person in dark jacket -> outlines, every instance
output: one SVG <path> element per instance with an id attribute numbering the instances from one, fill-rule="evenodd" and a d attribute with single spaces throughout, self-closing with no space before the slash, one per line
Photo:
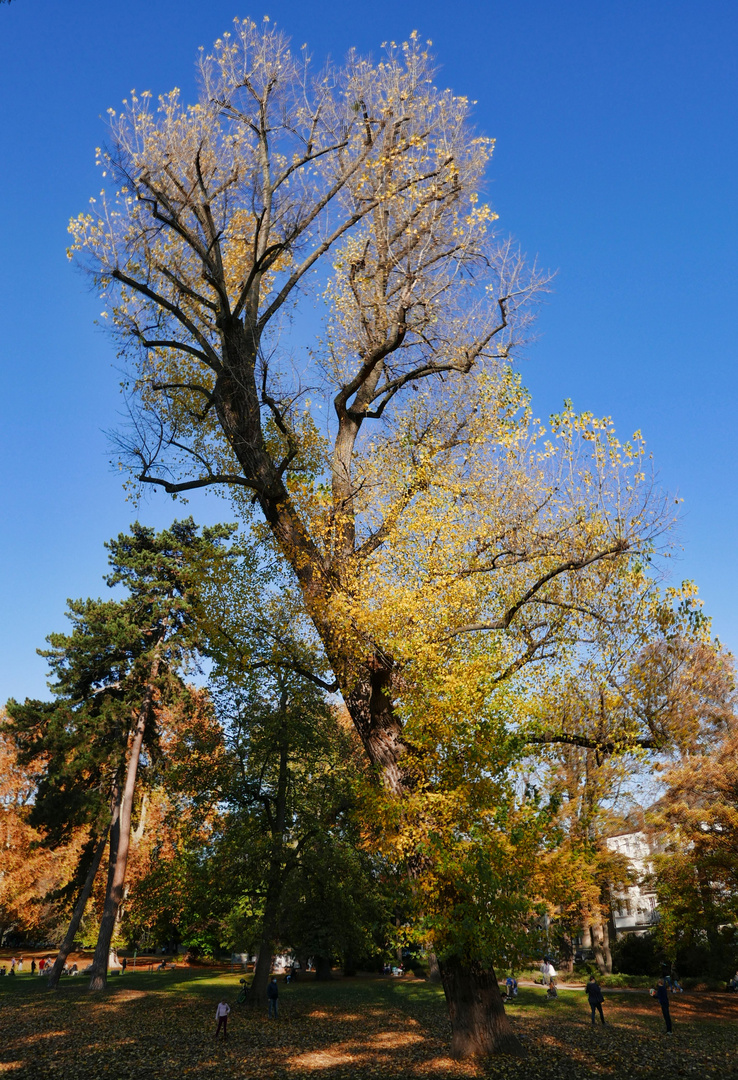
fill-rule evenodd
<path id="1" fill-rule="evenodd" d="M 672 1024 L 670 1014 L 668 988 L 663 978 L 659 980 L 655 993 L 656 998 L 659 1002 L 666 1025 L 666 1033 L 672 1034 Z"/>
<path id="2" fill-rule="evenodd" d="M 273 976 L 267 987 L 267 995 L 269 1004 L 268 1013 L 269 1019 L 273 1014 L 276 1019 L 278 1015 L 278 986 L 276 976 Z"/>
<path id="3" fill-rule="evenodd" d="M 587 995 L 591 1010 L 591 1022 L 593 1027 L 596 1023 L 595 1016 L 596 1011 L 598 1009 L 602 1025 L 606 1023 L 604 1019 L 602 1005 L 604 998 L 601 988 L 592 975 L 586 985 L 585 991 Z"/>

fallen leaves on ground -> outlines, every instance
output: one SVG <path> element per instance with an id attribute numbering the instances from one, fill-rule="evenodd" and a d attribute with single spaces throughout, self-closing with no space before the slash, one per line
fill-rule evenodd
<path id="1" fill-rule="evenodd" d="M 665 1037 L 659 1008 L 645 995 L 609 994 L 605 1006 L 608 1026 L 590 1027 L 588 1005 L 580 992 L 563 992 L 557 1002 L 547 1002 L 539 990 L 523 990 L 508 1013 L 527 1050 L 524 1060 L 496 1059 L 480 1064 L 453 1061 L 449 1055 L 450 1030 L 440 989 L 420 981 L 395 982 L 384 979 L 356 979 L 324 984 L 305 981 L 280 990 L 280 1020 L 271 1022 L 263 1013 L 246 1012 L 236 1005 L 237 976 L 181 972 L 112 978 L 107 994 L 89 995 L 82 981 L 66 981 L 55 995 L 46 991 L 42 980 L 22 977 L 9 986 L 0 984 L 0 1078 L 31 1078 L 145 1080 L 158 1073 L 230 1080 L 347 1080 L 356 1076 L 416 1080 L 523 1076 L 528 1080 L 567 1080 L 674 1077 L 726 1078 L 736 1075 L 737 1000 L 713 995 L 686 995 L 673 1003 L 674 1036 Z M 223 996 L 232 1003 L 228 1042 L 214 1041 L 215 1005 Z"/>

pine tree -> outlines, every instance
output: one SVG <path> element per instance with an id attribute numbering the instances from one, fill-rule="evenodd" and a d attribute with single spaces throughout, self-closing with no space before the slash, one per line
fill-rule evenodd
<path id="1" fill-rule="evenodd" d="M 186 692 L 182 675 L 199 650 L 193 600 L 204 572 L 223 554 L 222 543 L 233 531 L 228 526 L 200 531 L 190 518 L 158 534 L 138 523 L 107 545 L 111 570 L 106 579 L 109 587 L 123 586 L 129 595 L 120 600 L 69 601 L 67 613 L 73 632 L 49 635 L 49 649 L 41 651 L 50 665 L 54 702 L 8 702 L 9 728 L 25 761 L 45 760 L 32 820 L 45 828 L 48 843 L 55 843 L 75 825 L 86 824 L 90 830 L 86 864 L 77 871 L 83 882 L 70 927 L 51 976 L 55 984 L 71 945 L 102 856 L 101 840 L 108 839 L 108 864 L 105 900 L 92 968 L 91 990 L 106 986 L 109 950 L 123 894 L 130 843 L 132 814 L 143 753 L 150 762 L 159 752 L 159 719 L 162 709 Z"/>

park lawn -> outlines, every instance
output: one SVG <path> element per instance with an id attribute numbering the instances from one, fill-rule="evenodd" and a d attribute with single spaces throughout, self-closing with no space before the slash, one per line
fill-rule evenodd
<path id="1" fill-rule="evenodd" d="M 725 1078 L 738 1075 L 738 1000 L 724 995 L 684 995 L 673 1000 L 674 1036 L 662 1036 L 660 1010 L 646 994 L 607 993 L 604 1007 L 609 1026 L 592 1028 L 586 998 L 581 990 L 561 991 L 557 1002 L 548 1002 L 541 988 L 523 988 L 508 1013 L 528 1049 L 525 1060 L 500 1059 L 481 1065 L 454 1062 L 448 1056 L 449 1029 L 441 989 L 417 979 L 359 978 L 320 984 L 308 979 L 289 986 L 280 981 L 280 1021 L 269 1021 L 263 1013 L 250 1014 L 235 1004 L 239 976 L 193 968 L 167 973 L 138 973 L 112 977 L 108 993 L 88 995 L 84 978 L 64 980 L 59 991 L 50 995 L 41 979 L 25 975 L 0 980 L 0 1078 L 53 1078 L 137 1080 L 159 1075 L 241 1080 L 274 1078 L 344 1080 L 358 1076 L 394 1078 L 515 1077 L 553 1080 L 685 1076 Z M 231 1002 L 230 1037 L 226 1044 L 213 1042 L 215 1005 L 222 997 Z"/>

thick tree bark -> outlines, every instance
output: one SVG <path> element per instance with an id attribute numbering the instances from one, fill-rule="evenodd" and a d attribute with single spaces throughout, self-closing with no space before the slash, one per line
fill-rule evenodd
<path id="1" fill-rule="evenodd" d="M 94 955 L 89 990 L 100 990 L 106 988 L 107 980 L 109 952 L 119 907 L 123 898 L 128 856 L 130 845 L 132 812 L 139 761 L 147 725 L 153 713 L 155 689 L 154 682 L 158 674 L 159 664 L 158 654 L 154 657 L 150 672 L 149 679 L 132 737 L 118 820 L 116 824 L 117 843 L 113 843 L 114 836 L 111 824 L 110 862 L 105 902 Z"/>
<path id="2" fill-rule="evenodd" d="M 438 963 L 452 1027 L 451 1055 L 456 1059 L 479 1058 L 501 1053 L 521 1055 L 522 1048 L 506 1014 L 494 970 L 476 962 L 464 961 L 457 957 L 449 957 Z"/>
<path id="3" fill-rule="evenodd" d="M 429 975 L 428 977 L 431 982 L 437 983 L 441 983 L 441 973 L 439 963 L 435 952 L 431 951 L 428 954 Z"/>
<path id="4" fill-rule="evenodd" d="M 87 874 L 73 911 L 69 926 L 48 979 L 48 989 L 57 989 L 60 977 L 73 946 L 75 937 L 85 911 L 107 842 L 108 832 L 107 827 L 102 836 L 98 839 Z"/>
<path id="5" fill-rule="evenodd" d="M 378 769 L 385 787 L 399 798 L 410 786 L 403 763 L 407 748 L 403 738 L 401 722 L 394 712 L 391 693 L 393 674 L 391 660 L 376 655 L 366 664 L 365 671 L 355 682 L 350 692 L 344 694 L 345 703 L 372 765 Z"/>

